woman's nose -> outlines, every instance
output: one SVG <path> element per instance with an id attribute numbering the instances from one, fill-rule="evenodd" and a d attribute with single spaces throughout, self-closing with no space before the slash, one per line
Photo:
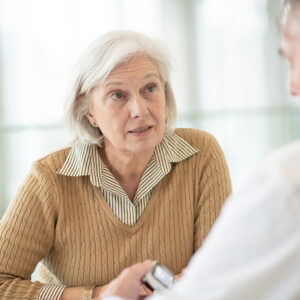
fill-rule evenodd
<path id="1" fill-rule="evenodd" d="M 139 95 L 137 95 L 133 97 L 132 98 L 130 101 L 130 114 L 131 118 L 143 118 L 148 114 L 148 110 L 146 100 L 142 97 Z"/>

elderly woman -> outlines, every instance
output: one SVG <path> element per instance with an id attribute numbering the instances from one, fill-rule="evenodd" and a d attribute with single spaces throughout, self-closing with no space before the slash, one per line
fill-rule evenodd
<path id="1" fill-rule="evenodd" d="M 164 46 L 159 42 L 140 34 L 129 32 L 110 32 L 94 42 L 83 55 L 78 63 L 68 99 L 67 116 L 74 134 L 74 145 L 55 152 L 35 162 L 25 181 L 1 222 L 0 231 L 0 299 L 90 299 L 99 295 L 103 286 L 110 282 L 126 267 L 145 259 L 158 260 L 177 274 L 186 266 L 191 256 L 200 246 L 214 222 L 224 201 L 231 191 L 231 186 L 227 167 L 222 151 L 214 138 L 204 131 L 189 129 L 173 129 L 176 112 L 175 103 L 169 79 L 170 64 Z M 40 260 L 40 282 L 31 282 L 29 278 Z"/>

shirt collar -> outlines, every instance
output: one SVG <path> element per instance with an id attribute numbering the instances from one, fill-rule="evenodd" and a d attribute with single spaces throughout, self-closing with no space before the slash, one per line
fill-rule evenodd
<path id="1" fill-rule="evenodd" d="M 61 168 L 57 172 L 57 174 L 68 176 L 90 176 L 90 180 L 93 185 L 100 187 L 105 185 L 106 179 L 107 176 L 103 176 L 103 174 L 107 169 L 101 159 L 96 145 L 74 145 L 71 149 L 65 162 Z M 200 151 L 196 148 L 195 148 L 182 138 L 174 133 L 164 137 L 158 146 L 156 146 L 151 161 L 155 163 L 161 170 L 164 175 L 168 174 L 171 169 L 172 163 L 177 163 L 184 160 Z M 110 182 L 107 184 L 111 184 L 111 180 Z"/>
<path id="2" fill-rule="evenodd" d="M 156 147 L 153 155 L 157 163 L 161 168 L 164 174 L 168 174 L 170 172 L 172 163 L 177 163 L 184 160 L 200 151 L 193 147 L 187 142 L 182 138 L 174 133 L 164 137 L 160 144 Z"/>

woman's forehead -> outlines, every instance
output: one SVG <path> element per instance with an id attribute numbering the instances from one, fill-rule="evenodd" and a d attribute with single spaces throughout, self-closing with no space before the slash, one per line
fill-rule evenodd
<path id="1" fill-rule="evenodd" d="M 159 71 L 157 66 L 149 56 L 140 54 L 142 55 L 136 55 L 132 57 L 127 61 L 123 62 L 119 64 L 112 70 L 108 76 L 105 81 L 108 81 L 112 79 L 123 78 L 129 78 L 139 76 L 145 77 L 151 74 L 159 77 Z"/>

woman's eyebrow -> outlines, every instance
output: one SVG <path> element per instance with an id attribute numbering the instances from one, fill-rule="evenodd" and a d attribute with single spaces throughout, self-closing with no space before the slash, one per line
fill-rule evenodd
<path id="1" fill-rule="evenodd" d="M 111 86 L 124 84 L 120 81 L 119 81 L 115 80 L 117 81 L 112 80 L 107 82 L 106 81 L 103 85 L 103 88 L 107 88 Z"/>
<path id="2" fill-rule="evenodd" d="M 157 75 L 159 74 L 153 73 L 149 73 L 151 74 L 147 74 L 144 78 L 144 79 L 148 79 L 149 78 L 154 77 L 158 79 L 161 78 Z"/>

